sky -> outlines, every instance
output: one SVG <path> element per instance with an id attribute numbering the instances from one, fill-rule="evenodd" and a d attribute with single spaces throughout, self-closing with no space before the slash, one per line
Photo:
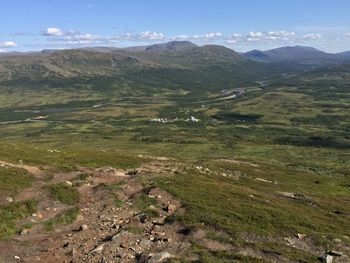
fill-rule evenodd
<path id="1" fill-rule="evenodd" d="M 265 50 L 282 46 L 293 45 L 313 46 L 327 52 L 337 52 L 350 50 L 350 0 L 344 0 L 171 0 L 19 0 L 0 0 L 0 52 L 21 51 L 35 51 L 45 49 L 75 48 L 89 46 L 103 46 L 122 47 L 140 45 L 146 45 L 177 40 L 188 40 L 200 45 L 211 44 L 217 44 L 226 46 L 240 52 L 256 49 Z"/>

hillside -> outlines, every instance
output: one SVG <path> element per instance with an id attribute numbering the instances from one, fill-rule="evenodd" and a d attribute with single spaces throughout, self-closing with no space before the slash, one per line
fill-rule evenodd
<path id="1" fill-rule="evenodd" d="M 259 61 L 269 62 L 288 63 L 294 63 L 310 65 L 340 64 L 344 63 L 350 59 L 345 54 L 333 54 L 324 52 L 316 49 L 312 47 L 298 46 L 288 46 L 269 50 L 265 51 L 255 50 L 248 52 L 244 53 L 244 56 L 251 59 Z"/>

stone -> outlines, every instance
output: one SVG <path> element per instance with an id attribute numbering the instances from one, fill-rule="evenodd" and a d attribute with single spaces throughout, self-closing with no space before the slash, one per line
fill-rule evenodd
<path id="1" fill-rule="evenodd" d="M 162 262 L 166 259 L 168 259 L 174 256 L 170 254 L 171 253 L 164 251 L 166 252 L 162 252 L 151 255 L 151 257 L 144 262 L 149 263 L 155 263 Z"/>
<path id="2" fill-rule="evenodd" d="M 343 254 L 341 251 L 333 250 L 331 250 L 327 252 L 328 255 L 340 257 L 344 255 Z"/>
<path id="3" fill-rule="evenodd" d="M 79 227 L 79 231 L 84 231 L 88 229 L 88 225 L 84 224 L 83 224 Z"/>
<path id="4" fill-rule="evenodd" d="M 326 263 L 332 263 L 333 261 L 333 256 L 329 255 L 325 255 L 323 258 L 323 262 Z"/>
<path id="5" fill-rule="evenodd" d="M 164 242 L 171 243 L 172 241 L 173 240 L 169 237 L 164 237 L 163 240 Z"/>
<path id="6" fill-rule="evenodd" d="M 20 260 L 20 257 L 19 256 L 15 256 L 14 257 L 16 260 Z"/>
<path id="7" fill-rule="evenodd" d="M 307 235 L 303 234 L 297 233 L 297 235 L 296 235 L 298 239 L 302 239 Z"/>
<path id="8" fill-rule="evenodd" d="M 102 244 L 97 246 L 89 253 L 101 253 L 102 252 L 104 248 L 104 244 Z"/>
<path id="9" fill-rule="evenodd" d="M 11 203 L 12 201 L 13 203 L 13 198 L 11 197 L 7 197 L 6 200 L 7 201 Z"/>
<path id="10" fill-rule="evenodd" d="M 66 184 L 70 186 L 73 186 L 73 183 L 69 181 L 65 181 Z"/>
<path id="11" fill-rule="evenodd" d="M 30 229 L 26 228 L 25 228 L 21 230 L 19 234 L 22 235 L 27 235 L 30 231 Z"/>
<path id="12" fill-rule="evenodd" d="M 150 247 L 153 243 L 152 241 L 146 239 L 142 239 L 138 244 L 139 245 L 142 247 L 146 248 Z"/>
<path id="13" fill-rule="evenodd" d="M 173 214 L 176 210 L 176 206 L 171 204 L 169 204 L 166 209 L 166 210 L 169 214 Z"/>
<path id="14" fill-rule="evenodd" d="M 273 183 L 273 181 L 261 178 L 255 178 L 256 181 L 259 181 L 267 183 Z"/>
<path id="15" fill-rule="evenodd" d="M 149 217 L 145 214 L 141 214 L 139 217 L 140 222 L 142 223 L 146 223 L 148 218 Z"/>

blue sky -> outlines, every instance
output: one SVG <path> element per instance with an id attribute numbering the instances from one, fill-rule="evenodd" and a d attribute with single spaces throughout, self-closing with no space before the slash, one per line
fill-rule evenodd
<path id="1" fill-rule="evenodd" d="M 72 48 L 86 46 L 113 46 L 120 47 L 149 44 L 174 40 L 189 40 L 201 45 L 208 44 L 221 44 L 239 51 L 245 51 L 253 49 L 266 49 L 288 45 L 310 45 L 329 52 L 335 52 L 350 50 L 350 1 L 346 0 L 213 0 L 178 0 L 174 1 L 162 0 L 113 0 L 0 0 L 0 52 L 17 50 L 22 51 L 56 48 Z"/>

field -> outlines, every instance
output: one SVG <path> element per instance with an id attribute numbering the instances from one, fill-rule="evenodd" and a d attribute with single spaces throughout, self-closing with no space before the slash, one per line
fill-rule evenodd
<path id="1" fill-rule="evenodd" d="M 175 215 L 175 220 L 190 231 L 204 229 L 209 239 L 223 244 L 228 250 L 214 250 L 194 241 L 192 245 L 192 252 L 202 262 L 229 262 L 234 259 L 244 262 L 264 262 L 264 258 L 284 262 L 316 262 L 323 253 L 332 249 L 349 251 L 350 187 L 350 96 L 348 76 L 339 77 L 338 73 L 324 75 L 317 72 L 230 84 L 224 82 L 206 88 L 205 83 L 173 86 L 154 80 L 144 83 L 115 80 L 94 80 L 85 85 L 72 86 L 68 83 L 58 87 L 12 87 L 7 85 L 1 86 L 0 103 L 0 161 L 35 166 L 55 172 L 73 172 L 82 167 L 97 168 L 109 166 L 120 169 L 138 168 L 146 161 L 141 156 L 147 156 L 151 159 L 166 157 L 184 168 L 177 175 L 146 176 L 138 179 L 146 189 L 158 187 L 169 192 L 182 203 L 186 211 Z M 34 179 L 21 168 L 0 168 L 0 191 L 2 195 L 0 213 L 0 233 L 7 239 L 14 235 L 19 227 L 15 222 L 19 222 L 35 210 L 33 203 L 12 203 L 6 206 L 4 198 L 9 195 L 14 196 L 22 189 L 30 187 Z M 68 197 L 62 185 L 50 184 L 49 190 L 55 198 L 74 209 L 79 202 L 78 194 Z M 61 222 L 71 223 L 72 220 L 58 219 L 47 222 L 47 228 L 52 230 Z M 298 233 L 306 235 L 305 239 L 294 238 Z M 15 206 L 21 207 L 12 212 Z"/>

